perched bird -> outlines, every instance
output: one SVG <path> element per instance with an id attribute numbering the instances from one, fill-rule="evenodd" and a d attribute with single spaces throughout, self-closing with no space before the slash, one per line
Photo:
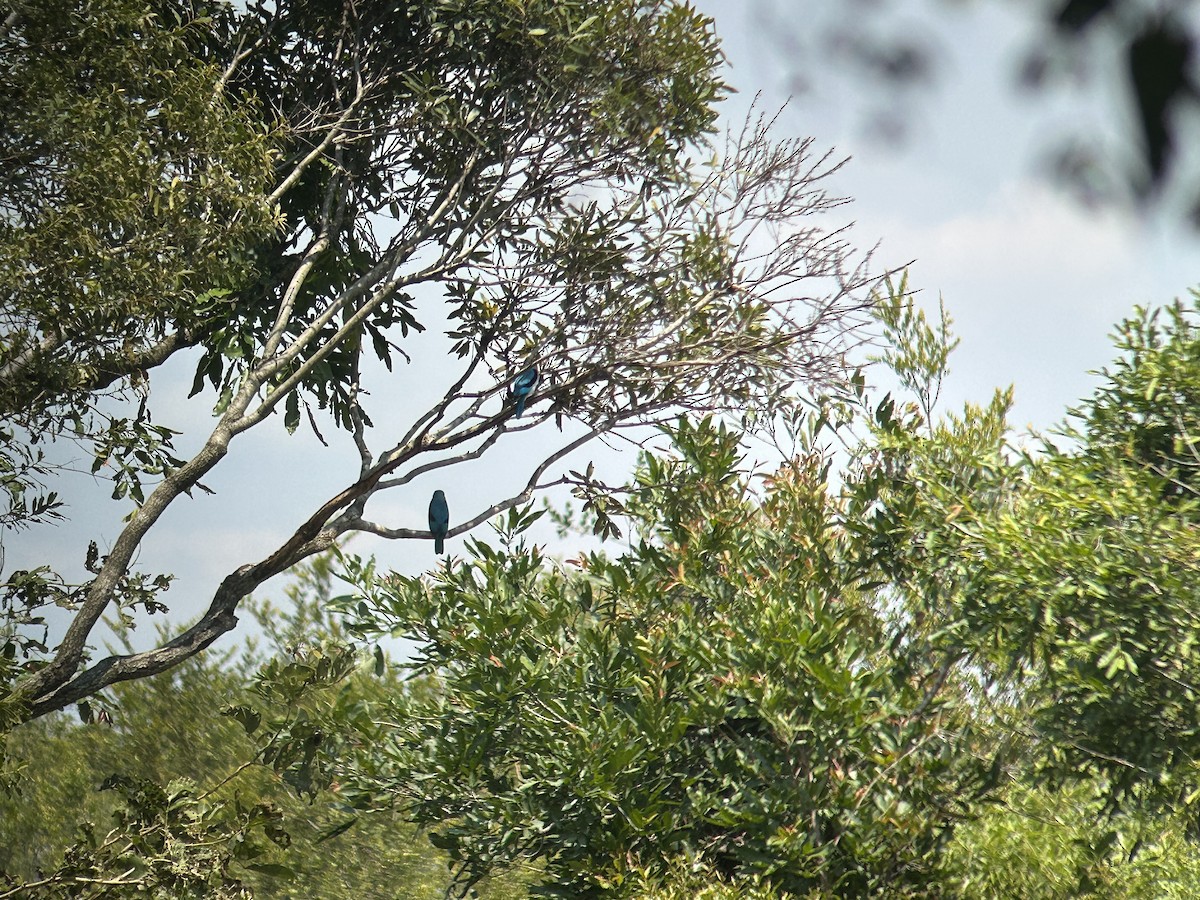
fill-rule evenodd
<path id="1" fill-rule="evenodd" d="M 428 508 L 428 519 L 429 529 L 435 540 L 435 553 L 441 555 L 444 551 L 444 539 L 448 533 L 449 521 L 449 514 L 448 505 L 443 490 L 436 490 L 433 495 Z"/>
<path id="2" fill-rule="evenodd" d="M 515 417 L 519 418 L 524 410 L 526 401 L 538 384 L 539 378 L 539 373 L 536 367 L 530 366 L 519 375 L 512 384 L 510 394 L 516 401 Z"/>

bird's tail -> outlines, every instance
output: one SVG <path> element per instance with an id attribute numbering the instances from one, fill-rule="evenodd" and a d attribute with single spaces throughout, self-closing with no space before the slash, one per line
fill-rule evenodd
<path id="1" fill-rule="evenodd" d="M 522 415 L 525 407 L 526 397 L 525 395 L 520 395 L 517 399 L 515 411 L 515 417 L 518 418 Z"/>
<path id="2" fill-rule="evenodd" d="M 444 554 L 444 542 L 442 537 L 436 537 L 435 540 L 435 554 Z"/>

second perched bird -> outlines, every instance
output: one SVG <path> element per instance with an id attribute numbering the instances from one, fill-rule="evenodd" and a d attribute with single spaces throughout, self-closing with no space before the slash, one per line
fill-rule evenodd
<path id="1" fill-rule="evenodd" d="M 443 490 L 436 490 L 433 495 L 428 508 L 428 519 L 429 529 L 435 540 L 435 553 L 441 555 L 444 551 L 444 540 L 448 532 L 449 520 L 448 505 Z"/>
<path id="2" fill-rule="evenodd" d="M 538 384 L 539 378 L 539 372 L 535 366 L 531 366 L 518 375 L 512 384 L 510 394 L 516 401 L 515 417 L 519 418 L 524 410 L 526 401 Z"/>

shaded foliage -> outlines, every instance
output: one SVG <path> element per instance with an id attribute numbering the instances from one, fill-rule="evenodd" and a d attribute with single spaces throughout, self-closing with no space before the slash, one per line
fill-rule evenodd
<path id="1" fill-rule="evenodd" d="M 254 732 L 261 726 L 281 742 L 296 737 L 313 710 L 349 710 L 403 689 L 393 678 L 380 679 L 359 665 L 318 673 L 320 659 L 337 659 L 342 632 L 323 610 L 329 594 L 328 560 L 296 573 L 285 601 L 252 605 L 266 639 L 244 652 L 199 658 L 166 675 L 119 687 L 89 724 L 54 715 L 22 726 L 11 735 L 8 766 L 20 776 L 0 803 L 0 896 L 61 897 L 167 896 L 318 898 L 382 897 L 427 900 L 442 896 L 448 876 L 445 860 L 412 827 L 388 813 L 360 813 L 346 806 L 336 783 L 297 780 L 298 770 L 274 766 L 259 754 Z M 495 884 L 482 894 L 497 900 L 525 895 L 520 883 Z M 261 716 L 253 726 L 242 713 L 254 704 Z M 255 671 L 278 657 L 259 677 Z"/>

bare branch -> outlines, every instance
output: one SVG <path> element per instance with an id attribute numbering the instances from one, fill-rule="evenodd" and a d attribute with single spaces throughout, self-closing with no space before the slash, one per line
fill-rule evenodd
<path id="1" fill-rule="evenodd" d="M 319 531 L 306 541 L 301 539 L 312 520 L 269 557 L 257 564 L 243 566 L 225 578 L 208 609 L 198 622 L 160 648 L 133 654 L 107 657 L 30 704 L 30 714 L 35 717 L 62 708 L 113 684 L 166 671 L 202 650 L 237 625 L 236 609 L 240 601 L 263 582 L 310 556 L 329 549 L 339 535 L 356 530 L 392 539 L 407 538 L 432 538 L 428 531 L 386 528 L 356 516 L 347 516 L 333 527 Z M 539 480 L 548 468 L 601 434 L 603 430 L 595 429 L 572 441 L 549 456 L 533 470 L 524 489 L 520 493 L 487 508 L 449 531 L 451 537 L 467 532 L 508 509 L 528 503 L 536 491 L 567 483 L 566 478 L 540 485 Z M 356 485 L 343 492 L 322 508 L 330 507 L 348 495 L 361 496 L 367 492 Z M 377 481 L 382 467 L 371 477 Z"/>
<path id="2" fill-rule="evenodd" d="M 469 531 L 509 509 L 529 503 L 535 491 L 569 483 L 567 478 L 561 478 L 543 485 L 537 482 L 549 467 L 603 433 L 601 429 L 595 429 L 566 445 L 546 458 L 533 472 L 521 492 L 507 499 L 488 507 L 468 520 L 460 523 L 448 531 L 448 536 L 455 536 Z M 429 531 L 389 528 L 361 519 L 354 519 L 347 523 L 346 530 L 359 530 L 390 539 L 405 538 L 433 538 Z"/>

